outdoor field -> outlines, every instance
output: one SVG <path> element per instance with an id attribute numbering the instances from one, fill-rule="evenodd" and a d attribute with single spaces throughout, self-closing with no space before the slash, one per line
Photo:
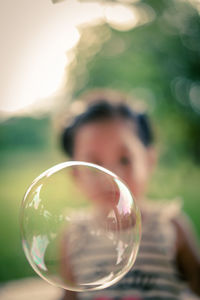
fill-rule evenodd
<path id="1" fill-rule="evenodd" d="M 25 258 L 21 243 L 19 214 L 22 200 L 27 189 L 33 180 L 45 170 L 68 159 L 60 149 L 59 137 L 56 132 L 62 120 L 61 115 L 66 118 L 79 114 L 85 105 L 83 94 L 92 89 L 111 89 L 127 94 L 129 103 L 134 109 L 138 118 L 147 114 L 155 130 L 154 144 L 158 159 L 157 167 L 152 176 L 147 195 L 152 201 L 180 201 L 184 212 L 189 216 L 197 236 L 200 241 L 200 10 L 199 1 L 190 0 L 186 1 L 178 0 L 102 1 L 112 5 L 116 2 L 117 13 L 112 20 L 109 16 L 94 20 L 91 15 L 91 22 L 73 24 L 72 36 L 64 29 L 69 11 L 61 8 L 69 1 L 2 1 L 2 34 L 2 47 L 4 54 L 13 54 L 13 58 L 9 56 L 1 56 L 5 69 L 1 70 L 2 78 L 7 77 L 7 84 L 1 84 L 5 91 L 0 98 L 0 285 L 12 280 L 36 275 Z M 23 43 L 15 29 L 27 29 Z M 119 3 L 129 7 L 123 19 Z M 79 99 L 78 109 L 70 110 L 70 104 Z M 73 10 L 72 19 L 79 19 L 79 12 Z M 66 43 L 72 38 L 75 44 L 66 49 Z M 57 189 L 52 192 L 54 200 L 58 201 Z M 62 78 L 58 79 L 56 70 L 61 68 L 62 72 L 58 72 Z M 49 6 L 49 17 L 44 18 Z M 60 2 L 53 7 L 53 2 Z M 88 1 L 80 1 L 81 5 Z M 60 86 L 53 86 L 59 82 Z M 39 10 L 39 2 L 42 6 Z M 9 29 L 7 35 L 5 29 Z"/>

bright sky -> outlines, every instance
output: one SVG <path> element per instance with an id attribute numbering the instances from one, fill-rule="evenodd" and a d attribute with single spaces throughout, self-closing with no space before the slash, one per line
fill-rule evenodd
<path id="1" fill-rule="evenodd" d="M 139 24 L 147 22 L 154 17 L 154 12 L 148 7 L 144 8 L 142 13 L 138 12 L 134 7 L 128 7 L 122 3 L 137 2 L 141 0 L 121 0 L 121 3 L 112 3 L 107 0 L 95 0 L 88 2 L 83 0 L 42 0 L 0 0 L 0 90 L 0 113 L 15 114 L 33 110 L 36 108 L 48 108 L 53 95 L 58 90 L 64 76 L 64 72 L 65 68 L 69 62 L 67 58 L 66 51 L 74 47 L 79 40 L 80 36 L 77 26 L 84 23 L 105 20 L 118 30 L 128 30 Z M 200 0 L 188 0 L 197 6 Z M 147 19 L 145 21 L 145 10 Z M 53 1 L 58 3 L 53 4 Z"/>
<path id="2" fill-rule="evenodd" d="M 78 41 L 80 35 L 75 26 L 89 20 L 99 18 L 100 12 L 95 3 L 81 5 L 74 0 L 66 1 L 62 3 L 53 4 L 50 0 L 7 0 L 5 1 L 0 1 L 0 43 L 1 47 L 0 60 L 1 69 L 0 74 L 0 110 L 6 112 L 15 112 L 30 106 L 32 104 L 51 95 L 58 87 L 64 74 L 64 69 L 67 63 L 66 51 L 74 46 Z"/>
<path id="3" fill-rule="evenodd" d="M 120 4 L 109 4 L 105 0 L 106 6 L 102 4 L 102 1 L 97 2 L 93 1 L 88 2 L 84 1 L 72 0 L 59 1 L 55 4 L 50 0 L 1 0 L 0 3 L 0 73 L 0 113 L 15 114 L 19 112 L 29 111 L 39 107 L 48 107 L 50 104 L 50 97 L 58 90 L 64 75 L 64 71 L 68 62 L 66 51 L 74 47 L 79 40 L 80 36 L 77 26 L 87 22 L 92 22 L 105 19 L 116 28 L 122 30 L 127 30 L 135 26 L 138 21 L 138 15 L 134 10 Z M 140 0 L 130 0 L 136 2 Z"/>

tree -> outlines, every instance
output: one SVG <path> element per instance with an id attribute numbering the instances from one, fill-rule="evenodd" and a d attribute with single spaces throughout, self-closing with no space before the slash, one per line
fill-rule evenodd
<path id="1" fill-rule="evenodd" d="M 70 70 L 70 85 L 72 89 L 72 97 L 74 98 L 87 89 L 98 87 L 105 87 L 118 88 L 134 95 L 135 98 L 143 98 L 151 113 L 161 127 L 165 126 L 165 140 L 170 140 L 171 146 L 178 153 L 190 152 L 196 161 L 200 162 L 200 43 L 200 20 L 198 10 L 190 2 L 178 0 L 144 0 L 131 5 L 140 16 L 140 20 L 133 29 L 125 32 L 118 31 L 108 24 L 81 28 L 82 36 L 76 50 L 76 61 L 72 62 Z M 145 13 L 148 21 L 142 23 Z"/>

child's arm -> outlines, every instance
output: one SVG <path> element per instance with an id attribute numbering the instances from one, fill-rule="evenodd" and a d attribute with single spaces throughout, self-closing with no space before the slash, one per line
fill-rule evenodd
<path id="1" fill-rule="evenodd" d="M 190 288 L 198 295 L 200 295 L 200 253 L 194 233 L 190 224 L 186 217 L 180 216 L 179 218 L 172 220 L 176 228 L 177 233 L 177 237 L 176 246 L 177 252 L 176 259 L 178 267 L 186 280 L 189 284 Z"/>

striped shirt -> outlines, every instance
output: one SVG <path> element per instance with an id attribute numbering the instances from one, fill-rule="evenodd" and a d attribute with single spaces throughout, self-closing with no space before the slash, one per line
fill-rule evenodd
<path id="1" fill-rule="evenodd" d="M 142 232 L 142 238 L 139 251 L 135 263 L 128 273 L 117 283 L 103 290 L 78 293 L 78 299 L 83 300 L 93 300 L 95 299 L 104 300 L 176 300 L 180 299 L 180 295 L 182 288 L 182 284 L 180 276 L 175 266 L 174 257 L 175 259 L 175 230 L 169 216 L 164 212 L 164 207 L 161 209 L 146 209 Z M 89 282 L 95 277 L 103 278 L 108 272 L 109 268 L 115 268 L 116 263 L 115 248 L 109 239 L 101 240 L 101 244 L 96 240 L 94 235 L 94 241 L 85 240 L 87 246 L 84 253 L 80 253 L 74 252 L 76 258 L 74 262 L 77 273 L 76 275 L 80 282 L 85 281 Z M 105 275 L 103 266 L 101 265 L 105 265 Z M 77 256 L 79 258 L 77 263 Z"/>

